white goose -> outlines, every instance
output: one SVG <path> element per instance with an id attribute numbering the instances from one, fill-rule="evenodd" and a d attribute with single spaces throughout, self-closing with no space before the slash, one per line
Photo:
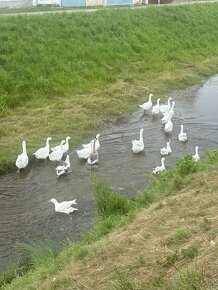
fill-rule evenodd
<path id="1" fill-rule="evenodd" d="M 100 134 L 97 134 L 95 138 L 96 139 L 92 139 L 95 140 L 96 140 L 95 144 L 95 148 L 97 151 L 100 147 L 100 143 L 99 140 Z M 82 147 L 85 148 L 91 148 L 91 143 L 92 141 L 91 142 L 86 144 L 82 144 Z"/>
<path id="2" fill-rule="evenodd" d="M 170 102 L 172 99 L 170 96 L 168 99 L 168 104 L 166 105 L 160 105 L 160 113 L 164 114 L 165 113 L 170 110 L 171 105 Z"/>
<path id="3" fill-rule="evenodd" d="M 138 106 L 140 107 L 145 111 L 151 109 L 152 105 L 151 97 L 154 95 L 152 94 L 149 95 L 149 100 L 141 105 Z"/>
<path id="4" fill-rule="evenodd" d="M 140 139 L 138 140 L 132 140 L 132 150 L 134 153 L 138 153 L 143 151 L 144 149 L 143 134 L 143 127 L 140 131 Z"/>
<path id="5" fill-rule="evenodd" d="M 171 120 L 171 118 L 165 123 L 164 130 L 166 133 L 171 133 L 173 129 L 173 124 Z"/>
<path id="6" fill-rule="evenodd" d="M 60 166 L 59 164 L 56 168 L 56 171 L 57 177 L 62 176 L 60 175 L 67 174 L 69 172 L 70 164 L 69 154 L 68 156 L 67 154 L 65 162 L 62 162 Z"/>
<path id="7" fill-rule="evenodd" d="M 198 153 L 198 146 L 196 146 L 195 149 L 195 153 L 196 154 L 192 155 L 192 159 L 196 162 L 200 160 L 200 157 Z"/>
<path id="8" fill-rule="evenodd" d="M 154 107 L 153 105 L 152 112 L 152 114 L 156 115 L 159 114 L 160 110 L 160 108 L 159 101 L 160 103 L 160 98 L 157 99 L 157 103 Z"/>
<path id="9" fill-rule="evenodd" d="M 161 160 L 161 166 L 156 166 L 158 167 L 153 168 L 153 174 L 157 174 L 165 170 L 165 164 L 164 166 L 165 157 L 162 157 Z"/>
<path id="10" fill-rule="evenodd" d="M 160 150 L 160 154 L 164 156 L 172 153 L 172 150 L 170 146 L 170 139 L 167 143 L 167 146 L 161 149 Z"/>
<path id="11" fill-rule="evenodd" d="M 179 134 L 178 135 L 178 140 L 181 142 L 186 142 L 187 140 L 187 134 L 183 132 L 183 125 L 181 125 L 181 130 Z"/>
<path id="12" fill-rule="evenodd" d="M 57 150 L 56 150 L 49 154 L 49 157 L 50 161 L 61 161 L 61 160 L 63 156 L 63 151 L 62 147 L 65 142 L 65 140 L 62 140 L 60 146 L 61 147 Z"/>
<path id="13" fill-rule="evenodd" d="M 32 154 L 38 159 L 46 159 L 48 157 L 50 149 L 49 145 L 49 141 L 53 138 L 49 137 L 46 140 L 46 146 L 39 149 L 34 153 Z"/>
<path id="14" fill-rule="evenodd" d="M 87 163 L 91 165 L 97 164 L 99 160 L 99 157 L 98 152 L 95 147 L 96 141 L 97 139 L 93 140 L 91 142 L 91 152 L 87 160 Z"/>
<path id="15" fill-rule="evenodd" d="M 69 149 L 69 140 L 72 138 L 68 136 L 67 135 L 66 140 L 62 145 L 62 149 L 64 155 Z M 61 148 L 61 144 L 52 148 L 50 149 L 53 151 L 59 150 Z M 62 139 L 61 143 L 63 141 Z"/>
<path id="16" fill-rule="evenodd" d="M 74 211 L 79 209 L 72 207 L 73 204 L 77 204 L 76 199 L 69 201 L 64 201 L 60 203 L 54 198 L 53 198 L 49 200 L 50 202 L 54 203 L 55 207 L 55 211 L 58 212 L 69 214 Z"/>
<path id="17" fill-rule="evenodd" d="M 26 149 L 26 142 L 24 141 L 22 141 L 22 150 L 23 150 L 21 154 L 19 155 L 18 156 L 16 160 L 16 163 L 15 163 L 18 169 L 19 170 L 27 167 L 29 160 Z"/>
<path id="18" fill-rule="evenodd" d="M 169 121 L 169 119 L 171 119 L 172 118 L 174 114 L 174 109 L 175 103 L 173 100 L 172 105 L 169 111 L 166 112 L 161 120 L 163 124 L 164 123 L 165 123 Z"/>

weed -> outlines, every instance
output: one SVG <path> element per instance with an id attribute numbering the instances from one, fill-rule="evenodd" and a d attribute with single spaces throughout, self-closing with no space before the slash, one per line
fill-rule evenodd
<path id="1" fill-rule="evenodd" d="M 171 237 L 167 240 L 167 244 L 176 244 L 174 245 L 184 243 L 186 241 L 191 237 L 192 233 L 190 230 L 190 229 L 181 228 L 176 230 L 172 237 Z"/>
<path id="2" fill-rule="evenodd" d="M 198 248 L 196 246 L 192 246 L 184 249 L 181 249 L 181 254 L 183 258 L 187 258 L 192 259 L 196 256 L 198 255 Z"/>
<path id="3" fill-rule="evenodd" d="M 204 231 L 206 231 L 210 230 L 210 224 L 211 222 L 207 219 L 209 218 L 204 217 L 201 225 Z"/>
<path id="4" fill-rule="evenodd" d="M 181 257 L 180 256 L 179 252 L 177 250 L 175 251 L 171 254 L 166 257 L 163 263 L 163 266 L 168 267 L 172 266 L 174 264 L 178 261 L 179 261 Z"/>

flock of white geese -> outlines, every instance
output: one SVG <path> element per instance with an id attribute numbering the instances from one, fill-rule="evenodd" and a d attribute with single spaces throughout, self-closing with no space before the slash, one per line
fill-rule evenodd
<path id="1" fill-rule="evenodd" d="M 56 173 L 57 177 L 70 172 L 70 159 L 68 153 L 64 161 L 62 160 L 65 153 L 67 153 L 69 149 L 69 142 L 70 138 L 69 135 L 66 139 L 61 141 L 60 145 L 50 148 L 49 142 L 53 139 L 49 136 L 46 140 L 46 143 L 44 147 L 40 148 L 32 154 L 38 159 L 42 159 L 46 160 L 48 157 L 50 161 L 60 162 L 56 169 Z M 172 120 L 174 113 L 175 102 L 169 96 L 167 104 L 160 105 L 160 98 L 157 99 L 157 103 L 153 106 L 152 102 L 152 98 L 153 94 L 150 94 L 148 101 L 139 106 L 146 112 L 150 110 L 153 115 L 162 115 L 161 121 L 164 126 L 164 131 L 168 134 L 172 133 L 173 128 L 173 124 Z M 91 165 L 97 164 L 99 161 L 99 156 L 98 151 L 100 147 L 100 143 L 99 140 L 100 134 L 97 134 L 95 138 L 91 142 L 87 144 L 82 144 L 82 149 L 76 151 L 78 158 L 87 160 L 87 163 Z M 54 203 L 55 207 L 55 211 L 64 213 L 69 214 L 75 210 L 78 210 L 71 205 L 76 204 L 76 200 L 66 201 L 59 203 L 56 199 L 52 198 L 50 201 Z M 29 160 L 27 153 L 26 146 L 26 142 L 22 140 L 22 152 L 17 158 L 15 163 L 18 169 L 18 170 L 26 168 L 28 166 Z M 144 151 L 143 128 L 140 131 L 140 136 L 139 140 L 132 140 L 132 149 L 133 153 L 137 154 Z M 153 174 L 157 174 L 165 170 L 165 157 L 161 157 L 161 165 L 156 167 L 152 170 Z M 160 149 L 160 155 L 165 156 L 171 154 L 172 150 L 170 146 L 170 140 L 166 143 L 166 147 Z M 186 142 L 188 139 L 187 134 L 183 132 L 183 126 L 181 123 L 181 129 L 177 139 L 181 142 Z M 194 161 L 199 161 L 200 157 L 198 153 L 198 146 L 195 146 L 195 153 L 192 157 Z"/>

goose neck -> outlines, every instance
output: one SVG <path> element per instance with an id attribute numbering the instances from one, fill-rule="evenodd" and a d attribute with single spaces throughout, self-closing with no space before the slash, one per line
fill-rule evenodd
<path id="1" fill-rule="evenodd" d="M 26 142 L 24 140 L 22 143 L 23 154 L 27 155 L 26 148 Z"/>
<path id="2" fill-rule="evenodd" d="M 140 132 L 140 140 L 142 143 L 143 139 L 143 129 L 141 129 Z"/>

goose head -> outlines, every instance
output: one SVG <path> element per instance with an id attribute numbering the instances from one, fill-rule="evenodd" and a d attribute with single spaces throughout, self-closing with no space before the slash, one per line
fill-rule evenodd
<path id="1" fill-rule="evenodd" d="M 153 94 L 149 94 L 149 101 L 151 101 L 151 96 L 152 98 Z"/>
<path id="2" fill-rule="evenodd" d="M 70 140 L 72 138 L 69 136 L 66 137 L 66 142 Z"/>
<path id="3" fill-rule="evenodd" d="M 58 203 L 56 199 L 54 198 L 52 198 L 48 201 L 53 203 L 56 204 Z"/>
<path id="4" fill-rule="evenodd" d="M 97 140 L 100 136 L 99 132 L 96 136 L 96 138 Z"/>

